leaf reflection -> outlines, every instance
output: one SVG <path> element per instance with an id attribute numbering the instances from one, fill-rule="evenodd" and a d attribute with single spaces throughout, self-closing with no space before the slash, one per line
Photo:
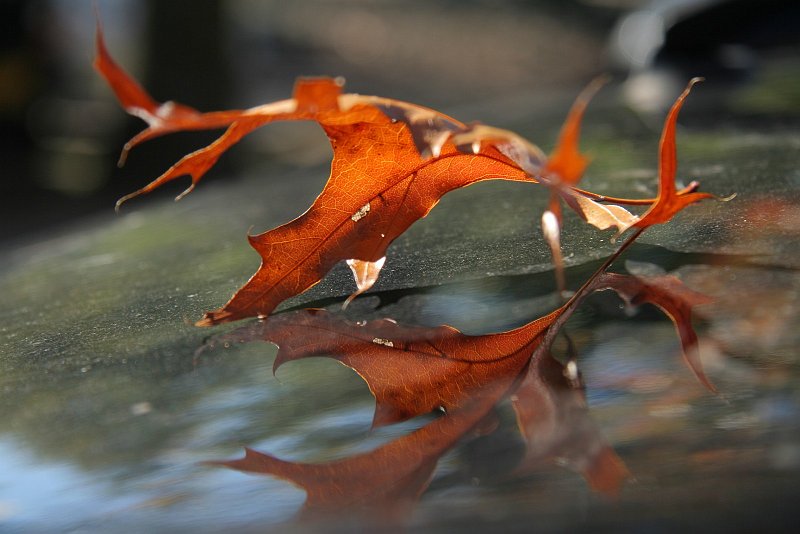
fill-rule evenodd
<path id="1" fill-rule="evenodd" d="M 552 334 L 566 320 L 572 308 L 567 306 L 510 332 L 471 337 L 447 326 L 432 328 L 401 325 L 388 319 L 355 324 L 325 310 L 309 309 L 282 314 L 252 324 L 209 342 L 203 349 L 211 349 L 220 344 L 268 341 L 280 346 L 274 369 L 286 362 L 314 356 L 330 356 L 355 370 L 366 381 L 377 401 L 373 425 L 385 425 L 443 408 L 446 414 L 411 433 L 394 440 L 370 452 L 327 463 L 315 464 L 288 462 L 248 448 L 242 459 L 209 463 L 239 470 L 275 476 L 296 484 L 308 493 L 303 515 L 336 514 L 349 510 L 379 521 L 400 521 L 428 485 L 439 458 L 460 440 L 487 426 L 480 423 L 493 417 L 493 407 L 510 395 L 528 451 L 517 471 L 525 474 L 540 465 L 551 463 L 566 465 L 583 474 L 594 489 L 614 495 L 629 474 L 623 463 L 609 447 L 589 417 L 582 388 L 549 353 Z"/>

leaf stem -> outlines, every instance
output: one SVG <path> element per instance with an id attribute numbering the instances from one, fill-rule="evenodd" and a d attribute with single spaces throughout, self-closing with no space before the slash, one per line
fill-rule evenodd
<path id="1" fill-rule="evenodd" d="M 628 237 L 613 254 L 610 255 L 603 263 L 584 283 L 570 298 L 564 305 L 560 308 L 561 312 L 558 316 L 547 328 L 542 340 L 531 355 L 531 359 L 538 357 L 540 353 L 548 351 L 553 341 L 563 325 L 571 316 L 574 311 L 589 294 L 588 290 L 598 276 L 607 270 L 615 260 L 633 244 L 646 228 L 637 228 L 635 232 Z"/>

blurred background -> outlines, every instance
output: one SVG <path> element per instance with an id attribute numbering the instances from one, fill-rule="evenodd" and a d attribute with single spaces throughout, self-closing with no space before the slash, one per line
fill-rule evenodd
<path id="1" fill-rule="evenodd" d="M 689 77 L 701 73 L 732 90 L 757 80 L 770 86 L 770 98 L 753 97 L 748 108 L 764 122 L 784 121 L 797 113 L 800 33 L 800 6 L 793 0 L 566 0 L 492 1 L 306 0 L 299 2 L 240 0 L 97 0 L 111 53 L 159 100 L 175 100 L 205 110 L 248 107 L 289 96 L 294 78 L 303 75 L 345 76 L 350 91 L 408 100 L 454 113 L 521 97 L 547 107 L 556 95 L 573 92 L 599 73 L 613 72 L 627 104 L 643 113 L 663 110 Z M 0 228 L 0 243 L 13 244 L 98 210 L 112 210 L 114 200 L 151 180 L 182 155 L 212 140 L 215 132 L 173 135 L 137 149 L 123 170 L 114 166 L 122 143 L 144 125 L 121 112 L 104 83 L 92 69 L 94 18 L 91 0 L 0 0 L 0 205 L 5 223 Z M 205 180 L 235 177 L 243 162 L 284 158 L 295 164 L 319 164 L 330 156 L 323 141 L 319 150 L 308 150 L 309 136 L 317 135 L 312 125 L 287 125 L 278 132 L 258 134 L 225 156 Z M 468 113 L 464 120 L 481 118 L 480 114 Z M 163 195 L 177 193 L 182 183 Z"/>

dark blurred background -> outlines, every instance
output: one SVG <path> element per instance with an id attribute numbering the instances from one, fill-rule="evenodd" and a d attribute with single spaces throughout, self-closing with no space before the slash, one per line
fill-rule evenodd
<path id="1" fill-rule="evenodd" d="M 701 71 L 718 83 L 742 84 L 763 74 L 765 57 L 780 69 L 797 71 L 800 36 L 800 2 L 792 0 L 540 0 L 501 2 L 486 0 L 421 1 L 309 0 L 290 2 L 275 0 L 96 0 L 111 54 L 159 100 L 177 100 L 203 110 L 247 107 L 288 97 L 295 77 L 302 75 L 344 75 L 350 91 L 408 100 L 449 111 L 536 91 L 544 95 L 577 89 L 599 73 L 614 72 L 629 106 L 647 111 L 663 109 L 689 77 Z M 217 132 L 173 135 L 137 148 L 124 169 L 115 166 L 121 144 L 143 126 L 118 108 L 105 84 L 92 70 L 94 17 L 92 0 L 0 0 L 0 207 L 3 218 L 0 243 L 7 245 L 47 232 L 98 210 L 112 210 L 115 199 L 149 182 L 184 154 L 210 142 Z M 303 151 L 304 131 L 287 128 L 279 134 L 258 136 L 227 154 L 205 180 L 231 179 L 247 158 L 325 159 Z M 767 101 L 761 112 L 770 120 L 781 120 L 787 108 Z M 799 99 L 797 86 L 778 88 L 782 98 Z M 183 182 L 164 194 L 179 193 Z"/>

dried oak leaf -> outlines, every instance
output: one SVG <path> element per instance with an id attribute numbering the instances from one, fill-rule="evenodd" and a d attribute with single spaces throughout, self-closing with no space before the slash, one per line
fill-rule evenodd
<path id="1" fill-rule="evenodd" d="M 329 180 L 311 207 L 295 220 L 249 239 L 262 258 L 262 264 L 250 280 L 219 310 L 208 312 L 198 325 L 206 326 L 247 317 L 269 315 L 279 303 L 314 286 L 339 261 L 346 260 L 354 272 L 359 293 L 368 290 L 377 279 L 389 244 L 415 221 L 426 215 L 446 192 L 484 180 L 498 179 L 554 185 L 587 220 L 597 225 L 595 212 L 624 210 L 616 206 L 603 207 L 594 200 L 605 200 L 617 203 L 650 204 L 653 199 L 612 199 L 574 188 L 585 163 L 577 150 L 577 130 L 588 96 L 580 97 L 571 113 L 561 143 L 549 161 L 537 147 L 512 132 L 480 125 L 468 126 L 431 109 L 386 98 L 341 93 L 341 81 L 327 78 L 298 80 L 292 98 L 248 109 L 205 113 L 174 102 L 158 103 L 114 62 L 107 50 L 98 24 L 96 68 L 108 82 L 127 112 L 144 120 L 149 126 L 125 145 L 121 162 L 133 147 L 155 137 L 177 131 L 228 128 L 213 144 L 187 155 L 150 184 L 119 200 L 118 204 L 181 176 L 190 175 L 193 184 L 179 196 L 187 194 L 225 151 L 250 132 L 273 121 L 317 121 L 329 138 L 334 152 Z"/>

